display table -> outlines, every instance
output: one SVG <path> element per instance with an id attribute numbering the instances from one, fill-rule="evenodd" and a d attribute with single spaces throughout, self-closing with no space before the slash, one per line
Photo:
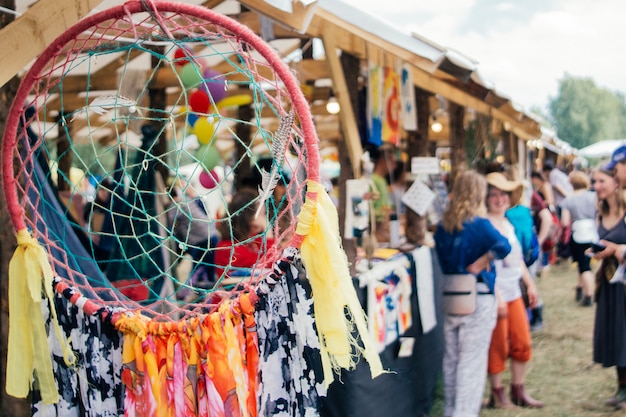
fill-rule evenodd
<path id="1" fill-rule="evenodd" d="M 371 270 L 355 277 L 354 282 L 364 309 L 369 315 L 380 314 L 387 317 L 369 317 L 370 331 L 381 351 L 380 355 L 384 368 L 391 371 L 371 380 L 368 363 L 361 361 L 354 371 L 343 372 L 340 381 L 335 381 L 329 388 L 328 396 L 324 401 L 321 411 L 323 417 L 396 417 L 427 416 L 432 406 L 433 396 L 444 353 L 443 316 L 439 307 L 441 299 L 440 269 L 434 250 L 423 247 L 376 264 Z M 391 305 L 386 311 L 371 305 L 382 292 L 379 283 L 391 282 L 394 290 L 402 280 L 393 277 L 400 266 L 408 273 L 411 290 L 409 294 L 401 289 L 398 294 L 392 290 L 383 302 L 389 304 L 398 301 L 398 306 Z M 402 316 L 399 306 L 402 302 L 403 294 L 408 295 L 404 309 L 410 308 L 411 316 L 409 320 L 410 326 L 403 330 L 402 322 L 407 323 L 407 318 Z M 399 325 L 394 329 L 390 315 L 395 311 Z M 381 323 L 387 323 L 386 329 L 381 329 Z M 372 319 L 379 324 L 372 324 Z"/>

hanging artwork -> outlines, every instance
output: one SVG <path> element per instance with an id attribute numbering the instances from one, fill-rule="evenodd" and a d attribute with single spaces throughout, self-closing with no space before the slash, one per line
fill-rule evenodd
<path id="1" fill-rule="evenodd" d="M 367 142 L 376 146 L 380 146 L 383 141 L 383 123 L 384 111 L 383 90 L 384 72 L 383 68 L 372 62 L 369 62 L 367 98 L 367 121 L 368 129 Z"/>
<path id="2" fill-rule="evenodd" d="M 368 312 L 370 333 L 376 344 L 377 349 L 380 353 L 390 344 L 394 342 L 408 330 L 413 324 L 413 313 L 411 309 L 411 298 L 412 290 L 411 277 L 406 267 L 398 266 L 390 273 L 368 283 Z"/>
<path id="3" fill-rule="evenodd" d="M 411 71 L 411 66 L 405 63 L 401 67 L 400 78 L 401 82 L 402 120 L 402 128 L 407 131 L 416 131 L 418 127 L 418 121 L 416 105 L 415 91 L 415 87 L 413 83 Z"/>
<path id="4" fill-rule="evenodd" d="M 393 144 L 395 146 L 399 146 L 400 136 L 400 126 L 402 105 L 400 91 L 401 86 L 400 81 L 400 75 L 392 66 L 384 66 L 383 96 L 382 141 Z"/>

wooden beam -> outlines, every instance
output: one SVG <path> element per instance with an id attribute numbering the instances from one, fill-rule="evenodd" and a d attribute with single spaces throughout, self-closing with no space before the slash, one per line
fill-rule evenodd
<path id="1" fill-rule="evenodd" d="M 40 117 L 48 121 L 53 122 L 56 120 L 57 112 L 69 113 L 84 107 L 87 103 L 85 96 L 74 94 L 64 94 L 62 103 L 57 95 L 48 100 L 46 104 L 46 116 L 42 113 Z M 338 120 L 339 116 L 334 115 L 330 115 L 326 109 L 325 102 L 329 98 L 330 87 L 320 87 L 314 89 L 312 99 L 315 103 L 310 106 L 311 112 L 314 116 L 327 116 Z M 172 89 L 168 91 L 166 103 L 168 107 L 182 104 L 180 89 Z M 252 91 L 248 89 L 230 89 L 227 96 L 242 95 L 253 95 Z M 260 117 L 275 117 L 275 113 L 268 108 L 264 108 L 263 113 Z M 90 100 L 99 95 L 92 92 Z M 78 118 L 74 123 L 82 119 Z M 272 92 L 268 93 L 273 96 Z"/>
<path id="2" fill-rule="evenodd" d="M 517 118 L 520 113 L 508 107 L 500 110 L 473 96 L 462 89 L 453 86 L 444 80 L 451 78 L 447 74 L 437 70 L 438 63 L 417 55 L 387 41 L 379 35 L 370 33 L 363 29 L 352 25 L 322 8 L 318 8 L 315 12 L 315 16 L 306 33 L 312 36 L 322 37 L 324 31 L 328 37 L 333 37 L 338 48 L 365 59 L 368 59 L 368 52 L 377 48 L 386 54 L 390 54 L 412 65 L 413 83 L 418 87 L 430 92 L 441 95 L 447 99 L 463 106 L 472 108 L 481 113 L 489 115 L 511 124 L 512 129 L 519 137 L 539 137 L 541 134 L 539 126 L 529 126 L 521 123 Z"/>
<path id="3" fill-rule="evenodd" d="M 272 6 L 269 2 L 254 0 L 239 0 L 240 3 L 248 8 L 266 16 L 301 33 L 305 32 L 310 22 L 317 7 L 317 2 L 315 1 L 305 6 L 302 2 L 292 2 L 293 9 L 291 13 L 282 10 Z"/>
<path id="4" fill-rule="evenodd" d="M 132 49 L 127 52 L 122 53 L 117 56 L 114 60 L 110 62 L 106 65 L 100 68 L 93 74 L 91 76 L 92 80 L 95 76 L 100 77 L 107 77 L 111 76 L 117 79 L 117 70 L 124 65 L 128 63 L 144 53 L 144 51 L 139 49 Z"/>
<path id="5" fill-rule="evenodd" d="M 39 54 L 55 39 L 68 28 L 86 15 L 102 1 L 100 0 L 39 0 L 31 8 L 9 25 L 0 30 L 0 37 L 3 41 L 3 49 L 5 53 L 0 55 L 0 85 L 3 85 L 23 68 L 34 58 Z"/>
<path id="6" fill-rule="evenodd" d="M 211 9 L 221 4 L 225 0 L 208 0 L 204 2 L 203 1 L 202 6 Z"/>
<path id="7" fill-rule="evenodd" d="M 510 123 L 511 129 L 515 129 L 517 135 L 517 131 L 524 131 L 525 134 L 517 136 L 531 136 L 535 135 L 540 136 L 540 130 L 532 131 L 528 132 L 528 126 L 524 125 L 518 118 L 512 115 L 510 109 L 503 111 L 492 107 L 483 101 L 477 98 L 467 94 L 455 87 L 415 67 L 411 67 L 413 81 L 415 85 L 427 91 L 440 95 L 450 101 L 467 108 L 471 108 L 480 113 L 490 115 L 499 120 Z"/>
<path id="8" fill-rule="evenodd" d="M 352 165 L 354 178 L 360 178 L 361 170 L 361 157 L 363 153 L 358 127 L 356 123 L 356 118 L 351 104 L 350 97 L 341 63 L 337 55 L 337 48 L 333 37 L 325 34 L 322 37 L 327 62 L 329 67 L 334 89 L 334 93 L 340 105 L 341 110 L 339 114 L 344 133 L 344 139 L 346 142 Z"/>
<path id="9" fill-rule="evenodd" d="M 298 77 L 300 81 L 304 82 L 309 81 L 313 81 L 321 79 L 330 78 L 329 67 L 327 62 L 323 60 L 309 59 L 305 59 L 301 61 L 294 64 L 294 66 L 298 73 Z"/>
<path id="10" fill-rule="evenodd" d="M 258 13 L 250 11 L 239 14 L 235 19 L 240 23 L 250 28 L 254 32 L 258 34 L 261 30 L 261 27 Z M 273 24 L 273 35 L 275 39 L 280 39 L 303 38 L 307 37 L 304 33 L 297 32 L 290 28 L 280 24 Z"/>
<path id="11" fill-rule="evenodd" d="M 93 90 L 117 90 L 119 86 L 119 77 L 116 70 L 129 60 L 137 58 L 143 51 L 135 49 L 129 53 L 121 53 L 118 57 L 89 77 L 85 75 L 67 75 L 61 80 L 64 93 L 79 93 L 84 92 L 88 89 Z M 298 71 L 302 70 L 304 75 L 312 80 L 329 77 L 325 62 L 318 60 L 305 60 L 298 63 Z M 181 82 L 171 67 L 161 67 L 150 82 L 152 88 L 161 88 L 180 86 Z M 238 73 L 229 62 L 223 61 L 211 67 L 216 71 L 227 74 L 229 80 L 244 82 L 248 80 L 245 75 Z M 267 66 L 260 65 L 257 69 L 262 77 L 272 79 L 273 71 Z M 283 52 L 287 54 L 293 51 L 294 47 Z M 152 70 L 146 70 L 148 76 L 152 76 Z"/>
<path id="12" fill-rule="evenodd" d="M 334 37 L 338 48 L 349 52 L 362 58 L 366 58 L 367 51 L 364 44 L 366 43 L 379 48 L 387 53 L 421 69 L 430 73 L 435 72 L 438 64 L 413 52 L 402 48 L 390 42 L 386 41 L 383 34 L 372 34 L 360 27 L 349 23 L 338 16 L 334 15 L 320 7 L 315 12 L 316 18 L 314 18 L 309 28 L 308 33 L 321 38 L 323 33 Z"/>

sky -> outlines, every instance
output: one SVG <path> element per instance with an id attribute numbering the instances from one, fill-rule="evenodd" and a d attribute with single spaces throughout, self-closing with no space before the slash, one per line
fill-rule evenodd
<path id="1" fill-rule="evenodd" d="M 369 13 L 393 23 L 407 32 L 414 32 L 442 46 L 454 49 L 478 62 L 478 73 L 499 92 L 527 111 L 536 106 L 545 111 L 550 99 L 558 95 L 558 84 L 565 74 L 575 77 L 591 78 L 598 86 L 616 92 L 626 93 L 626 0 L 540 0 L 440 0 L 436 1 L 378 0 L 342 0 Z"/>

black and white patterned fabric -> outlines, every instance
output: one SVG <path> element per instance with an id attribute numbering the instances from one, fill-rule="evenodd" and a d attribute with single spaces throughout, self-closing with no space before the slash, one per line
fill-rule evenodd
<path id="1" fill-rule="evenodd" d="M 259 416 L 272 416 L 310 417 L 319 415 L 320 399 L 326 395 L 319 344 L 313 316 L 313 301 L 306 290 L 306 274 L 296 249 L 287 249 L 284 253 L 284 259 L 276 263 L 274 273 L 264 281 L 258 292 L 262 294 L 255 314 L 258 330 L 260 381 L 257 394 L 259 398 Z"/>
<path id="2" fill-rule="evenodd" d="M 285 258 L 275 264 L 274 272 L 259 285 L 258 292 L 260 297 L 255 314 L 258 335 L 259 355 L 258 416 L 309 417 L 318 416 L 322 397 L 326 396 L 319 344 L 313 314 L 313 304 L 305 272 L 296 249 L 287 249 L 284 254 Z M 124 386 L 121 381 L 122 357 L 122 336 L 102 314 L 86 315 L 82 309 L 69 301 L 72 295 L 72 289 L 67 289 L 63 295 L 55 294 L 55 307 L 60 325 L 71 345 L 76 361 L 70 368 L 64 362 L 62 349 L 51 324 L 50 312 L 47 304 L 42 302 L 42 309 L 48 329 L 48 341 L 53 357 L 53 369 L 59 392 L 59 402 L 55 404 L 43 404 L 37 387 L 33 386 L 32 401 L 32 415 L 36 417 L 104 417 L 124 415 Z"/>
<path id="3" fill-rule="evenodd" d="M 52 352 L 53 369 L 59 392 L 59 400 L 57 404 L 43 404 L 37 387 L 33 387 L 32 398 L 32 415 L 36 417 L 102 417 L 119 416 L 124 414 L 124 392 L 120 377 L 122 366 L 122 342 L 121 335 L 110 322 L 103 320 L 100 314 L 92 316 L 86 315 L 83 310 L 69 301 L 72 289 L 68 289 L 63 296 L 55 293 L 55 307 L 60 325 L 65 334 L 70 340 L 72 350 L 76 358 L 75 364 L 71 368 L 65 364 L 61 347 L 55 332 L 51 327 L 51 317 L 48 303 L 42 303 L 42 309 L 48 330 L 48 347 Z"/>

